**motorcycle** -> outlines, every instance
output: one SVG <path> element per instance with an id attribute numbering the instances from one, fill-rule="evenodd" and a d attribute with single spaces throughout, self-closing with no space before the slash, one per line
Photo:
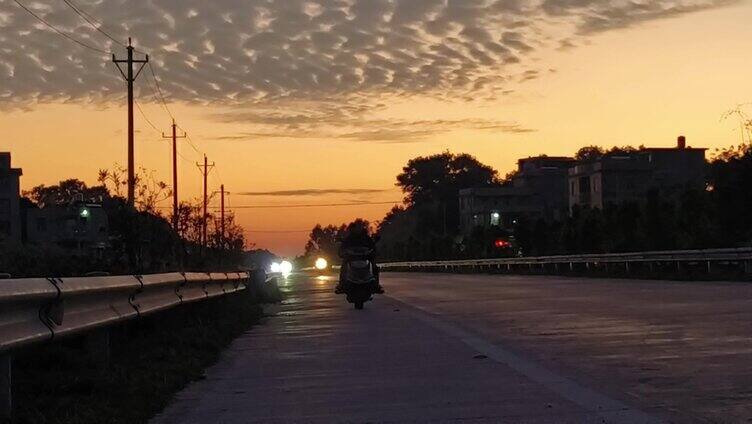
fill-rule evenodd
<path id="1" fill-rule="evenodd" d="M 377 292 L 378 284 L 375 272 L 375 265 L 370 258 L 373 253 L 373 249 L 366 247 L 351 247 L 343 250 L 344 259 L 340 276 L 342 289 L 346 295 L 348 302 L 352 303 L 356 309 L 362 310 L 365 302 L 372 300 L 372 295 Z"/>

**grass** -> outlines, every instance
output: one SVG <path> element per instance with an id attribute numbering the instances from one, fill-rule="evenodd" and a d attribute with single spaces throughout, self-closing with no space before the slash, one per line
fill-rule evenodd
<path id="1" fill-rule="evenodd" d="M 232 341 L 259 321 L 263 313 L 259 299 L 244 292 L 185 306 L 150 317 L 138 320 L 110 330 L 111 361 L 104 367 L 86 350 L 87 340 L 83 337 L 70 339 L 20 352 L 14 357 L 14 394 L 15 412 L 14 423 L 25 424 L 95 424 L 105 423 L 120 424 L 143 423 L 164 408 L 175 393 L 191 382 L 203 378 L 204 369 L 218 360 L 220 354 Z"/>

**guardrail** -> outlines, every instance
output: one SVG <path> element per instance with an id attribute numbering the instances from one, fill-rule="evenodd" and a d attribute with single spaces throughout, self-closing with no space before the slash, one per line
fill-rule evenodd
<path id="1" fill-rule="evenodd" d="M 11 351 L 32 344 L 72 335 L 86 333 L 181 305 L 243 291 L 255 284 L 264 283 L 276 278 L 277 274 L 247 272 L 225 273 L 175 273 L 148 275 L 10 279 L 0 280 L 0 422 L 9 418 L 12 410 L 11 395 Z"/>
<path id="2" fill-rule="evenodd" d="M 645 264 L 649 267 L 659 264 L 670 263 L 680 271 L 682 266 L 689 263 L 702 263 L 710 273 L 713 264 L 732 263 L 743 265 L 745 273 L 752 273 L 752 248 L 734 248 L 732 249 L 719 249 L 662 251 L 604 254 L 567 255 L 555 256 L 509 258 L 465 260 L 397 262 L 378 264 L 381 270 L 448 270 L 446 271 L 469 269 L 505 269 L 509 272 L 524 266 L 528 269 L 540 269 L 545 270 L 551 267 L 558 271 L 563 266 L 572 271 L 579 267 L 589 268 L 603 266 L 607 268 L 610 264 L 621 265 L 628 271 L 633 264 Z"/>

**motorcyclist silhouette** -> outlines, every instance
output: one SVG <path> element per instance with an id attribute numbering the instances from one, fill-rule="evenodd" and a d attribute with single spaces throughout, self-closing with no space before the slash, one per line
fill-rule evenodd
<path id="1" fill-rule="evenodd" d="M 377 284 L 376 293 L 385 293 L 380 283 L 379 274 L 379 269 L 375 261 L 375 241 L 368 233 L 367 229 L 360 225 L 356 225 L 350 224 L 347 229 L 347 236 L 343 239 L 339 249 L 339 256 L 343 259 L 343 263 L 340 269 L 339 281 L 334 293 L 343 293 L 342 283 L 344 280 L 345 265 L 348 260 L 347 249 L 355 247 L 367 247 L 371 252 L 367 258 L 373 265 L 373 271 Z"/>

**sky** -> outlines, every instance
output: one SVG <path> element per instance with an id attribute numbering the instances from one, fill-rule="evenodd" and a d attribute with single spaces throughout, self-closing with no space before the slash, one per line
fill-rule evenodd
<path id="1" fill-rule="evenodd" d="M 15 166 L 24 168 L 23 189 L 72 177 L 95 183 L 98 170 L 126 164 L 126 87 L 108 52 L 124 58 L 126 38 L 131 36 L 139 58 L 148 52 L 151 63 L 136 80 L 136 162 L 167 182 L 171 179 L 170 143 L 160 133 L 169 131 L 172 115 L 191 138 L 179 141 L 180 198 L 194 200 L 201 194 L 201 176 L 197 164 L 205 153 L 216 165 L 209 177 L 210 192 L 225 184 L 230 204 L 251 243 L 283 255 L 301 254 L 309 230 L 316 224 L 340 224 L 359 217 L 377 221 L 402 198 L 394 179 L 409 159 L 446 150 L 469 153 L 505 174 L 514 169 L 517 159 L 538 154 L 571 155 L 584 144 L 672 146 L 681 133 L 693 147 L 722 148 L 740 142 L 737 119 L 722 119 L 724 112 L 752 100 L 748 40 L 752 38 L 750 0 L 225 0 L 17 0 L 66 36 L 51 30 L 13 0 L 0 1 L 0 151 L 11 151 Z"/>

